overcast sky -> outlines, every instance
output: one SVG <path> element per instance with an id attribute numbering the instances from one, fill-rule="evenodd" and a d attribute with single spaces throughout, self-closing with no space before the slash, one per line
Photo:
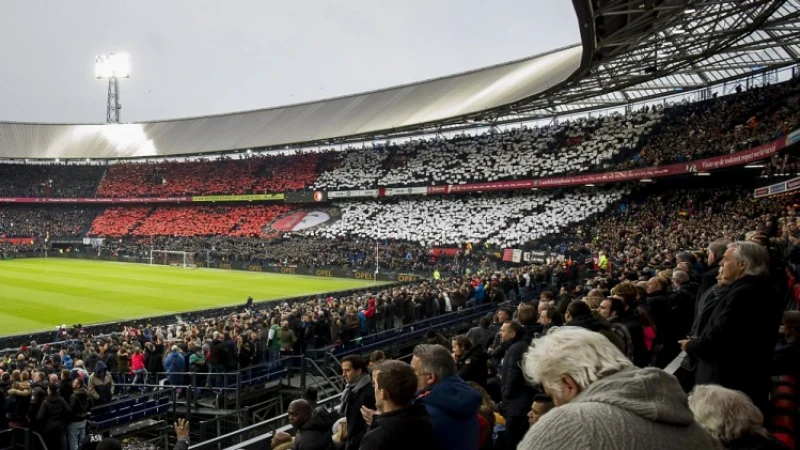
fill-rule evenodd
<path id="1" fill-rule="evenodd" d="M 579 34 L 572 2 L 565 0 L 322 0 L 309 1 L 235 0 L 147 0 L 125 1 L 91 0 L 0 1 L 0 121 L 104 123 L 107 83 L 93 78 L 95 54 L 125 51 L 131 55 L 132 79 L 121 81 L 122 119 L 126 122 L 204 115 L 283 105 L 377 89 L 450 74 L 525 57 L 579 42 Z"/>

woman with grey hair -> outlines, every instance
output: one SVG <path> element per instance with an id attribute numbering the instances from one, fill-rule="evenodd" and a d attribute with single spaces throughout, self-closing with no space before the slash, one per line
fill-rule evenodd
<path id="1" fill-rule="evenodd" d="M 771 436 L 763 426 L 763 415 L 747 396 L 742 392 L 715 385 L 704 385 L 696 387 L 689 397 L 689 406 L 693 413 L 697 422 L 729 450 L 786 450 L 785 446 L 776 439 Z"/>
<path id="2" fill-rule="evenodd" d="M 777 292 L 769 278 L 769 254 L 767 249 L 754 242 L 738 241 L 729 244 L 721 262 L 720 275 L 727 287 L 713 308 L 705 312 L 709 320 L 696 331 L 696 335 L 680 342 L 683 350 L 697 361 L 695 385 L 715 384 L 744 392 L 763 413 L 768 407 L 772 359 L 777 339 L 777 331 L 781 320 L 782 306 Z"/>
<path id="3" fill-rule="evenodd" d="M 532 382 L 541 384 L 557 406 L 539 419 L 529 430 L 517 448 L 523 450 L 589 449 L 602 450 L 655 450 L 716 449 L 717 445 L 713 438 L 696 423 L 687 405 L 686 396 L 676 379 L 662 370 L 654 368 L 638 369 L 603 335 L 583 328 L 566 326 L 555 329 L 542 338 L 534 340 L 524 359 L 523 371 Z"/>

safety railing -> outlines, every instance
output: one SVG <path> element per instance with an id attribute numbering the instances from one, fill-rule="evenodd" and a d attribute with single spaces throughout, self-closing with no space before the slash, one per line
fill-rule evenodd
<path id="1" fill-rule="evenodd" d="M 249 447 L 252 445 L 260 444 L 262 448 L 269 448 L 268 444 L 275 432 L 288 429 L 288 414 L 282 414 L 268 420 L 247 426 L 233 432 L 221 435 L 205 441 L 197 443 L 189 447 L 190 450 L 200 450 L 221 449 L 233 446 L 240 448 Z M 330 408 L 338 405 L 341 399 L 341 394 L 337 394 L 320 401 L 316 405 Z"/>

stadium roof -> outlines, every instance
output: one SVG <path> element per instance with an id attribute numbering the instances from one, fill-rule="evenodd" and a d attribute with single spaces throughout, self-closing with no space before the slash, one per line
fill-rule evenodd
<path id="1" fill-rule="evenodd" d="M 582 44 L 521 60 L 457 75 L 366 93 L 283 107 L 221 115 L 165 121 L 112 125 L 0 123 L 0 158 L 120 158 L 187 155 L 299 144 L 314 145 L 429 129 L 445 130 L 476 122 L 495 124 L 620 105 L 711 86 L 725 81 L 796 64 L 800 53 L 800 0 L 573 0 L 582 34 Z"/>

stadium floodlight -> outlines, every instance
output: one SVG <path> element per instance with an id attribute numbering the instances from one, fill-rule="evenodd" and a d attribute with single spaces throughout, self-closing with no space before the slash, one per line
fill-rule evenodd
<path id="1" fill-rule="evenodd" d="M 113 53 L 105 55 L 96 55 L 95 73 L 95 77 L 99 79 L 118 78 L 130 78 L 131 67 L 130 62 L 130 56 L 126 53 Z"/>
<path id="2" fill-rule="evenodd" d="M 121 110 L 119 84 L 119 78 L 130 78 L 131 67 L 130 60 L 130 56 L 126 53 L 113 53 L 104 55 L 97 55 L 95 62 L 95 77 L 98 79 L 109 79 L 108 90 L 106 120 L 107 123 L 120 123 L 120 114 Z"/>

